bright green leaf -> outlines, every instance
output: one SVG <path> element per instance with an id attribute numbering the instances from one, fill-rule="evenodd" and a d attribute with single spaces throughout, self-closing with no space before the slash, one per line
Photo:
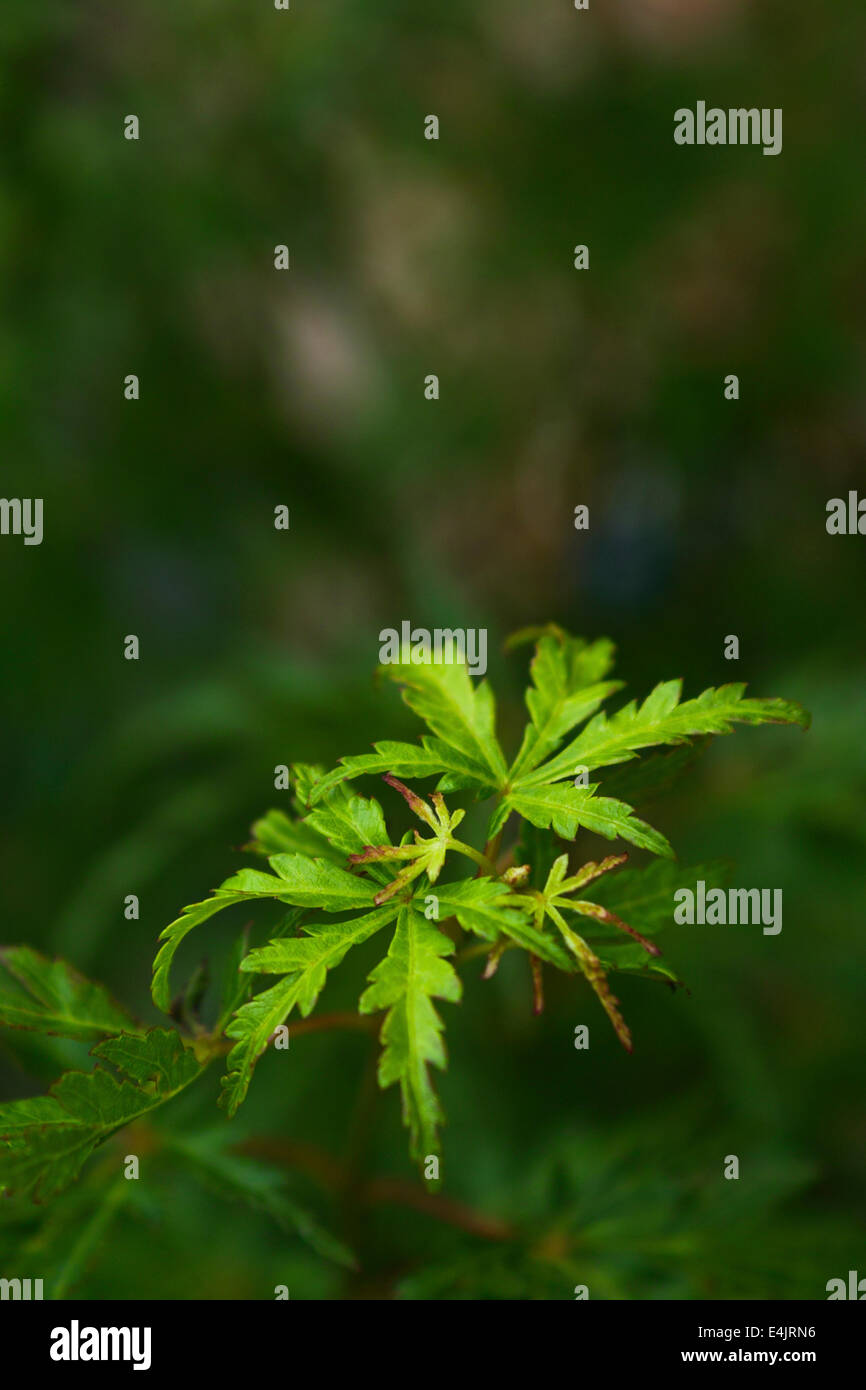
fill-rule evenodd
<path id="1" fill-rule="evenodd" d="M 444 1118 L 427 1070 L 431 1064 L 444 1069 L 446 1056 L 442 1035 L 443 1025 L 431 1000 L 437 998 L 457 1003 L 461 996 L 461 984 L 451 964 L 444 958 L 454 951 L 453 943 L 414 909 L 413 904 L 402 904 L 388 956 L 369 975 L 370 983 L 358 1004 L 362 1014 L 388 1009 L 381 1031 L 383 1049 L 378 1068 L 379 1084 L 384 1089 L 398 1081 L 401 1089 L 404 1122 L 409 1129 L 411 1154 L 419 1160 L 438 1151 L 437 1128 Z"/>
<path id="2" fill-rule="evenodd" d="M 574 768 L 584 766 L 591 770 L 632 759 L 643 748 L 660 744 L 676 745 L 698 735 L 731 733 L 735 721 L 752 725 L 767 723 L 796 724 L 806 729 L 809 724 L 809 716 L 799 704 L 777 699 L 744 699 L 745 683 L 734 683 L 705 691 L 695 699 L 680 703 L 682 681 L 674 680 L 659 684 L 640 706 L 634 700 L 612 716 L 601 710 L 571 743 L 548 763 L 527 774 L 521 781 L 522 785 L 535 786 L 575 775 Z"/>
<path id="3" fill-rule="evenodd" d="M 581 639 L 561 633 L 544 635 L 539 639 L 530 669 L 533 684 L 525 696 L 532 722 L 527 726 L 521 748 L 507 775 L 512 782 L 545 758 L 576 725 L 596 711 L 603 700 L 622 687 L 623 682 L 602 680 L 613 664 L 614 645 L 604 638 L 589 645 Z"/>
<path id="4" fill-rule="evenodd" d="M 355 918 L 335 923 L 309 923 L 304 926 L 305 935 L 301 937 L 282 937 L 248 954 L 241 963 L 240 971 L 287 975 L 278 984 L 255 996 L 241 1007 L 226 1030 L 226 1036 L 236 1042 L 229 1055 L 220 1103 L 233 1115 L 246 1096 L 254 1068 L 275 1029 L 286 1021 L 293 1008 L 298 1007 L 303 1017 L 309 1015 L 324 985 L 328 970 L 339 964 L 351 947 L 367 939 L 396 916 L 396 906 L 388 906 Z"/>
<path id="5" fill-rule="evenodd" d="M 595 787 L 550 786 L 526 787 L 522 785 L 514 788 L 507 798 L 508 805 L 538 828 L 545 829 L 551 828 L 564 839 L 574 839 L 580 827 L 608 839 L 620 837 L 632 844 L 663 856 L 672 857 L 674 852 L 665 837 L 637 817 L 625 803 L 595 795 Z"/>

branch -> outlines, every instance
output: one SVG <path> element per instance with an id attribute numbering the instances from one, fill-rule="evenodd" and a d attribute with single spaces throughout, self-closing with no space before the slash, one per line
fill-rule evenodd
<path id="1" fill-rule="evenodd" d="M 357 1199 L 363 1205 L 393 1204 L 412 1208 L 445 1223 L 489 1240 L 508 1240 L 514 1236 L 514 1229 L 508 1222 L 475 1210 L 460 1201 L 429 1192 L 422 1184 L 406 1179 L 382 1176 L 368 1179 L 357 1186 Z M 264 1137 L 249 1139 L 232 1147 L 239 1153 L 270 1159 L 290 1168 L 304 1171 L 326 1189 L 339 1191 L 344 1188 L 345 1178 L 344 1166 L 330 1154 L 316 1146 L 299 1141 Z"/>

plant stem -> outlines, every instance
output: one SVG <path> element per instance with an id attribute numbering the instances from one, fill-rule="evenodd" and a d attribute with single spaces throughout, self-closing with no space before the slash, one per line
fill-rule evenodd
<path id="1" fill-rule="evenodd" d="M 464 1203 L 429 1191 L 418 1182 L 390 1176 L 368 1178 L 357 1186 L 354 1193 L 359 1206 L 386 1204 L 406 1206 L 425 1213 L 436 1219 L 487 1239 L 507 1241 L 513 1234 L 513 1229 L 505 1220 L 475 1210 Z M 326 1189 L 342 1190 L 346 1186 L 343 1166 L 327 1152 L 307 1143 L 273 1138 L 250 1138 L 233 1147 L 236 1152 L 262 1157 L 305 1172 Z"/>
<path id="2" fill-rule="evenodd" d="M 498 857 L 500 850 L 505 827 L 503 826 L 495 836 L 489 840 L 485 846 L 484 855 L 491 861 L 495 863 Z"/>
<path id="3" fill-rule="evenodd" d="M 490 858 L 464 843 L 450 837 L 447 841 L 447 847 L 466 856 L 471 859 L 482 868 L 484 872 L 494 878 L 498 877 L 498 872 L 495 864 Z"/>

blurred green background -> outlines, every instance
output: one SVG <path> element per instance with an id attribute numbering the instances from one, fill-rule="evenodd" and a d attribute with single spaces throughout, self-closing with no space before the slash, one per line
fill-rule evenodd
<path id="1" fill-rule="evenodd" d="M 745 730 L 719 742 L 653 817 L 687 863 L 728 856 L 738 884 L 784 888 L 784 931 L 773 939 L 748 928 L 673 930 L 665 946 L 691 994 L 620 977 L 616 985 L 637 1044 L 629 1058 L 598 1019 L 590 1055 L 572 1049 L 590 997 L 565 981 L 536 1020 L 517 961 L 488 983 L 466 970 L 463 1006 L 444 1005 L 451 1067 L 438 1081 L 447 1113 L 443 1199 L 434 1211 L 406 1157 L 395 1091 L 376 1097 L 365 1034 L 313 1034 L 260 1064 L 248 1103 L 231 1126 L 215 1108 L 216 1074 L 159 1116 L 146 1181 L 109 1186 L 97 1159 L 74 1191 L 46 1210 L 1 1204 L 0 1267 L 81 1297 L 268 1298 L 283 1283 L 294 1297 L 570 1298 L 579 1281 L 598 1298 L 824 1298 L 826 1280 L 864 1266 L 863 949 L 863 538 L 826 535 L 826 500 L 866 486 L 866 197 L 863 176 L 866 16 L 861 0 L 745 4 L 738 0 L 535 1 L 298 0 L 283 14 L 265 0 L 10 1 L 1 13 L 0 402 L 3 495 L 44 497 L 44 544 L 2 538 L 2 939 L 63 955 L 150 1020 L 149 973 L 157 932 L 238 866 L 251 821 L 274 804 L 273 766 L 296 759 L 324 762 L 418 730 L 394 691 L 373 685 L 380 627 L 488 627 L 493 680 L 510 749 L 520 729 L 524 660 L 499 654 L 510 629 L 544 620 L 616 640 L 630 695 L 683 675 L 687 694 L 734 678 L 812 709 L 813 730 Z M 230 1161 L 205 1185 L 194 1161 L 164 1140 L 211 1132 L 270 1164 L 294 1202 L 355 1249 L 357 1270 L 330 1261 L 316 1233 L 231 1200 Z M 673 111 L 696 103 L 784 108 L 784 153 L 674 146 Z M 84 1050 L 5 1034 L 0 1042 L 0 1096 L 39 1092 Z M 360 952 L 335 974 L 320 1008 L 351 1008 L 377 955 Z M 239 924 L 226 913 L 182 953 L 188 971 L 205 951 L 217 969 Z M 741 1156 L 740 1182 L 720 1179 L 727 1153 Z M 572 269 L 574 244 L 590 246 L 590 271 Z M 291 271 L 273 270 L 275 244 L 290 246 Z M 141 920 L 123 920 L 126 894 L 140 895 Z M 140 636 L 141 660 L 122 659 L 127 633 Z M 577 504 L 590 505 L 590 532 L 572 528 Z M 723 399 L 726 374 L 740 375 L 741 400 Z M 740 662 L 722 659 L 728 633 L 740 636 Z M 440 375 L 441 400 L 424 400 L 426 374 Z M 122 138 L 126 114 L 139 115 L 141 140 Z M 126 374 L 140 376 L 141 400 L 124 400 Z M 289 532 L 272 527 L 277 504 L 291 508 Z M 428 113 L 442 122 L 439 142 L 422 138 Z"/>

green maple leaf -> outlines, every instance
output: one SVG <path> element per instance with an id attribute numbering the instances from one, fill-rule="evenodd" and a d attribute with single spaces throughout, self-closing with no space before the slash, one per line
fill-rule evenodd
<path id="1" fill-rule="evenodd" d="M 381 805 L 374 799 L 354 795 L 342 784 L 325 800 L 320 800 L 315 808 L 306 815 L 304 824 L 311 827 L 327 841 L 335 853 L 342 856 L 343 861 L 370 845 L 389 845 L 390 841 Z M 368 871 L 371 877 L 382 883 L 388 883 L 393 873 L 388 865 L 370 864 Z"/>
<path id="2" fill-rule="evenodd" d="M 438 1151 L 437 1128 L 444 1118 L 429 1076 L 429 1065 L 445 1068 L 446 1056 L 442 1035 L 444 1026 L 431 1000 L 437 998 L 457 1003 L 461 996 L 461 982 L 446 957 L 454 951 L 453 943 L 419 913 L 411 902 L 400 906 L 397 925 L 387 957 L 369 974 L 370 985 L 359 1000 L 361 1014 L 388 1009 L 381 1031 L 382 1051 L 378 1071 L 379 1084 L 385 1088 L 399 1081 L 404 1120 L 409 1130 L 411 1155 L 419 1160 Z"/>
<path id="3" fill-rule="evenodd" d="M 502 784 L 506 773 L 505 759 L 495 734 L 495 701 L 489 684 L 484 680 L 474 685 L 464 662 L 438 663 L 432 662 L 395 665 L 379 668 L 384 675 L 402 687 L 404 701 L 428 726 L 440 743 L 462 755 L 467 770 L 455 776 L 465 776 L 467 786 L 476 781 L 484 789 L 492 789 Z"/>
<path id="4" fill-rule="evenodd" d="M 272 809 L 252 825 L 252 841 L 244 848 L 267 859 L 278 853 L 299 853 L 311 857 L 328 858 L 333 863 L 342 864 L 345 857 L 301 818 L 292 817 L 281 809 Z"/>
<path id="5" fill-rule="evenodd" d="M 681 681 L 661 682 L 640 706 L 634 700 L 612 716 L 596 708 L 616 686 L 603 680 L 612 659 L 612 645 L 602 642 L 589 645 L 554 627 L 517 635 L 519 640 L 538 638 L 531 669 L 533 684 L 526 695 L 531 721 L 505 782 L 503 799 L 492 815 L 488 835 L 497 835 L 513 810 L 540 829 L 552 829 L 563 838 L 573 839 L 581 827 L 610 839 L 619 837 L 636 846 L 670 858 L 674 854 L 665 837 L 637 817 L 630 805 L 614 798 L 597 796 L 599 783 L 564 785 L 565 780 L 635 758 L 642 749 L 654 746 L 687 744 L 692 738 L 732 732 L 734 723 L 795 723 L 808 728 L 809 718 L 800 705 L 777 699 L 745 699 L 745 684 L 729 684 L 681 704 Z M 557 752 L 553 752 L 564 736 L 591 713 L 588 725 Z"/>
<path id="6" fill-rule="evenodd" d="M 415 814 L 434 832 L 428 839 L 416 834 L 416 844 L 397 846 L 390 844 L 379 809 L 351 810 L 349 840 L 343 811 L 333 820 L 330 801 L 318 823 L 321 829 L 344 846 L 363 843 L 366 836 L 385 841 L 350 852 L 349 860 L 359 868 L 388 873 L 384 885 L 364 885 L 376 909 L 337 923 L 304 923 L 302 937 L 280 939 L 249 953 L 241 963 L 241 971 L 284 974 L 285 979 L 242 1005 L 226 1032 L 237 1043 L 229 1055 L 222 1102 L 233 1115 L 246 1094 L 255 1064 L 275 1030 L 296 1006 L 304 1017 L 314 1008 L 329 970 L 340 963 L 348 950 L 397 918 L 398 923 L 389 953 L 373 974 L 359 1006 L 362 1013 L 388 1008 L 382 1031 L 383 1052 L 378 1075 L 383 1088 L 399 1080 L 414 1153 L 435 1151 L 435 1129 L 441 1114 L 426 1070 L 429 1062 L 445 1065 L 440 1021 L 430 1000 L 434 996 L 459 999 L 460 985 L 452 966 L 440 958 L 453 950 L 453 944 L 406 901 L 392 901 L 423 873 L 430 884 L 436 882 L 448 851 L 455 848 L 478 860 L 483 857 L 454 838 L 453 832 L 465 813 L 450 813 L 438 792 L 431 795 L 432 806 L 389 774 L 385 780 L 401 794 Z M 443 890 L 443 898 L 461 915 L 492 932 L 493 898 L 499 901 L 498 928 L 514 927 L 522 914 L 501 908 L 501 899 L 509 894 L 508 886 L 478 879 L 471 891 L 458 887 Z M 339 808 L 357 800 L 336 789 Z"/>
<path id="7" fill-rule="evenodd" d="M 144 1034 L 121 1034 L 96 1044 L 91 1055 L 116 1067 L 120 1077 L 99 1063 L 92 1072 L 68 1071 L 51 1088 L 46 1096 L 0 1104 L 0 1192 L 30 1194 L 38 1201 L 54 1196 L 76 1178 L 87 1158 L 100 1143 L 126 1124 L 170 1100 L 199 1075 L 203 1065 L 185 1048 L 179 1034 L 171 1030 L 153 1029 Z"/>
<path id="8" fill-rule="evenodd" d="M 87 1041 L 124 1030 L 134 1031 L 138 1029 L 136 1022 L 102 987 L 86 979 L 61 960 L 52 961 L 24 946 L 0 949 L 0 1025 L 35 1030 L 48 1034 Z"/>
<path id="9" fill-rule="evenodd" d="M 293 766 L 300 818 L 293 819 L 281 810 L 273 810 L 253 825 L 253 839 L 250 849 L 269 858 L 279 852 L 301 853 L 309 857 L 321 857 L 343 866 L 349 854 L 372 844 L 390 843 L 381 806 L 375 799 L 354 795 L 343 784 L 337 783 L 318 796 L 314 810 L 307 810 L 307 805 L 323 778 L 323 769 L 298 764 Z M 371 868 L 371 876 L 383 882 L 389 878 L 388 870 Z"/>
<path id="10" fill-rule="evenodd" d="M 369 879 L 380 887 L 390 881 L 394 873 L 387 865 L 369 864 L 364 878 L 347 872 L 343 866 L 352 851 L 362 850 L 371 843 L 390 844 L 381 807 L 375 799 L 356 796 L 340 784 L 331 788 L 313 811 L 294 821 L 282 811 L 271 811 L 254 825 L 251 850 L 265 856 L 273 873 L 243 868 L 229 878 L 207 900 L 186 906 L 181 916 L 164 929 L 159 939 L 162 944 L 154 962 L 152 994 L 157 1005 L 167 1013 L 171 1006 L 170 970 L 178 948 L 190 931 L 226 907 L 268 898 L 289 905 L 335 912 L 372 905 L 376 891 Z M 299 763 L 295 766 L 299 808 L 321 781 L 322 769 Z"/>
<path id="11" fill-rule="evenodd" d="M 414 779 L 436 776 L 440 779 L 437 785 L 438 791 L 449 791 L 464 787 L 484 796 L 496 788 L 482 768 L 457 750 L 439 739 L 425 735 L 420 745 L 388 740 L 375 742 L 373 753 L 342 757 L 338 766 L 310 790 L 310 802 L 313 806 L 342 782 L 364 775 L 390 773 Z"/>
<path id="12" fill-rule="evenodd" d="M 566 748 L 544 765 L 525 774 L 520 780 L 525 787 L 547 784 L 575 775 L 575 767 L 585 766 L 589 771 L 630 760 L 642 749 L 657 745 L 678 745 L 700 735 L 732 733 L 734 722 L 756 725 L 766 723 L 796 724 L 805 729 L 809 726 L 809 716 L 799 704 L 778 699 L 746 699 L 744 683 L 734 683 L 706 690 L 698 697 L 681 703 L 682 681 L 673 680 L 659 683 L 641 705 L 633 700 L 611 717 L 601 710 Z"/>
<path id="13" fill-rule="evenodd" d="M 533 686 L 526 691 L 526 702 L 532 721 L 526 728 L 520 749 L 508 772 L 508 780 L 512 783 L 543 760 L 576 725 L 595 712 L 607 696 L 622 688 L 623 682 L 602 680 L 613 664 L 614 645 L 605 638 L 588 645 L 583 639 L 572 637 L 554 626 L 541 633 L 529 668 Z"/>
<path id="14" fill-rule="evenodd" d="M 246 1096 L 255 1066 L 276 1028 L 283 1025 L 295 1006 L 305 1018 L 313 1009 L 326 980 L 327 972 L 341 962 L 350 948 L 367 939 L 394 919 L 398 907 L 391 905 L 338 923 L 305 923 L 303 937 L 283 937 L 249 953 L 240 964 L 241 971 L 286 976 L 278 984 L 256 995 L 240 1008 L 225 1031 L 235 1044 L 228 1057 L 220 1102 L 233 1116 Z"/>
<path id="15" fill-rule="evenodd" d="M 180 917 L 164 929 L 159 939 L 163 943 L 154 962 L 152 994 L 155 1003 L 167 1013 L 171 1005 L 170 969 L 178 947 L 191 930 L 224 908 L 243 902 L 269 898 L 291 906 L 315 907 L 334 912 L 372 905 L 375 892 L 374 885 L 323 859 L 312 859 L 300 854 L 277 854 L 268 859 L 274 874 L 244 868 L 224 882 L 210 899 L 188 906 Z"/>
<path id="16" fill-rule="evenodd" d="M 420 745 L 386 741 L 374 744 L 374 753 L 342 758 L 340 766 L 311 789 L 311 804 L 329 792 L 338 782 L 364 774 L 385 773 L 416 778 L 438 775 L 437 791 L 468 790 L 481 797 L 501 789 L 506 779 L 506 762 L 495 733 L 495 700 L 486 680 L 474 685 L 464 662 L 438 663 L 430 661 L 382 666 L 379 672 L 402 687 L 404 700 L 432 731 L 423 737 Z"/>
<path id="17" fill-rule="evenodd" d="M 596 795 L 598 784 L 576 787 L 559 785 L 525 786 L 518 784 L 507 795 L 503 803 L 504 814 L 513 809 L 539 829 L 552 829 L 563 838 L 573 840 L 581 827 L 607 839 L 621 838 L 636 846 L 663 856 L 673 857 L 673 849 L 663 835 L 638 817 L 626 803 L 610 798 Z"/>

